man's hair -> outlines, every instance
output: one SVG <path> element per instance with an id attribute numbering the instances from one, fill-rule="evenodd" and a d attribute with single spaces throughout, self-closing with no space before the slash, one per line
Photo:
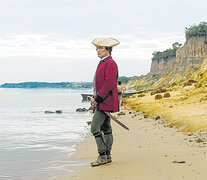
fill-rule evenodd
<path id="1" fill-rule="evenodd" d="M 108 49 L 111 56 L 112 48 L 112 47 L 105 47 L 105 48 L 107 51 Z"/>
<path id="2" fill-rule="evenodd" d="M 118 81 L 118 85 L 121 85 L 121 81 Z"/>

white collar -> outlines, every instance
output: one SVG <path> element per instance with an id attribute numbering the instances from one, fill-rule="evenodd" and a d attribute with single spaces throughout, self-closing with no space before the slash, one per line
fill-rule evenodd
<path id="1" fill-rule="evenodd" d="M 101 61 L 107 58 L 108 57 L 110 56 L 105 56 L 107 57 L 103 57 L 100 61 Z"/>

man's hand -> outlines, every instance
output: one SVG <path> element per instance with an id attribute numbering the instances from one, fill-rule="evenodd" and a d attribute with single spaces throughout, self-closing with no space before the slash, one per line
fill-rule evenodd
<path id="1" fill-rule="evenodd" d="M 91 104 L 95 106 L 95 108 L 98 104 L 92 97 L 90 101 L 91 103 Z"/>

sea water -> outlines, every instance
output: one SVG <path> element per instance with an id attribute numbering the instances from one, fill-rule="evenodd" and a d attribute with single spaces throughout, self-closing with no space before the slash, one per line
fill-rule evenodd
<path id="1" fill-rule="evenodd" d="M 71 164 L 70 157 L 75 151 L 74 146 L 80 142 L 89 131 L 89 128 L 86 122 L 91 120 L 92 116 L 91 112 L 76 112 L 76 108 L 89 108 L 90 104 L 89 102 L 82 102 L 81 93 L 90 93 L 93 91 L 80 89 L 79 90 L 65 89 L 0 89 L 0 180 L 41 180 L 48 179 L 53 176 L 70 171 L 70 168 L 65 168 Z M 62 114 L 53 113 L 45 114 L 46 110 L 51 111 L 62 110 Z"/>

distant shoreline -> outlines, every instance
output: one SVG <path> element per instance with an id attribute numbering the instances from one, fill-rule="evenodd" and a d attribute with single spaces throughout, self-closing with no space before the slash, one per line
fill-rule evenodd
<path id="1" fill-rule="evenodd" d="M 57 82 L 53 83 L 45 82 L 23 82 L 21 83 L 5 83 L 1 85 L 0 84 L 0 88 L 25 88 L 29 89 L 40 88 L 60 88 L 77 89 L 91 89 L 93 87 L 93 83 L 91 82 Z"/>

